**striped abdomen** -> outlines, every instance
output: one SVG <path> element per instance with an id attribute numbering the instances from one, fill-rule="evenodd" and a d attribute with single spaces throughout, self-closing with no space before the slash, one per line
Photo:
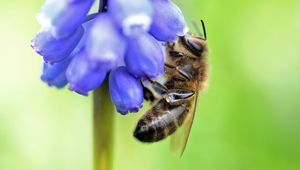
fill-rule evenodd
<path id="1" fill-rule="evenodd" d="M 161 140 L 165 138 L 175 132 L 177 128 L 181 126 L 183 123 L 189 112 L 189 107 L 188 101 L 180 105 L 174 106 L 169 105 L 164 99 L 161 99 L 158 103 L 141 118 L 138 123 L 134 133 L 134 136 L 138 139 L 143 142 L 153 142 Z"/>

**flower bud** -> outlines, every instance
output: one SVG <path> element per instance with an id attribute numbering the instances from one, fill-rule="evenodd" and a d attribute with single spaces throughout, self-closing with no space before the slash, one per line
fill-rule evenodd
<path id="1" fill-rule="evenodd" d="M 113 70 L 112 70 L 109 76 L 109 87 L 111 98 L 113 102 L 116 106 L 118 112 L 124 115 L 128 113 L 128 111 L 131 112 L 136 112 L 142 107 L 143 97 L 143 89 L 139 81 L 128 72 L 125 67 L 119 67 Z"/>
<path id="2" fill-rule="evenodd" d="M 125 58 L 125 62 L 128 70 L 131 74 L 139 78 L 143 78 L 146 74 L 147 75 L 152 78 L 157 76 L 160 74 L 164 74 L 164 54 L 162 50 L 162 48 L 158 41 L 153 38 L 152 36 L 145 32 L 141 31 L 140 32 L 140 33 L 135 36 L 131 37 L 128 37 L 128 46 Z"/>
<path id="3" fill-rule="evenodd" d="M 66 72 L 66 76 L 68 80 L 70 85 L 69 89 L 83 95 L 87 96 L 89 91 L 94 90 L 100 86 L 104 80 L 107 73 L 107 71 L 99 66 L 102 66 L 88 60 L 87 55 L 84 51 L 80 51 L 76 56 L 75 55 L 72 61 L 68 67 Z"/>
<path id="4" fill-rule="evenodd" d="M 184 17 L 181 11 L 172 1 L 168 0 L 152 0 L 153 4 L 154 15 L 153 16 L 153 22 L 150 29 L 150 33 L 158 40 L 161 41 L 174 41 L 176 40 L 178 36 L 184 36 L 188 31 L 188 29 L 185 22 Z"/>
<path id="5" fill-rule="evenodd" d="M 125 40 L 119 29 L 118 29 L 113 21 L 109 15 L 110 14 L 99 14 L 95 19 L 94 23 L 91 27 L 89 34 L 86 41 L 85 50 L 87 53 L 90 60 L 98 63 L 102 63 L 108 70 L 112 68 L 117 66 L 119 63 L 123 61 L 123 57 L 125 52 L 126 45 Z"/>
<path id="6" fill-rule="evenodd" d="M 77 45 L 73 51 L 72 50 L 71 56 L 74 56 L 75 55 L 84 49 L 86 44 L 86 41 L 92 26 L 94 24 L 95 18 L 98 14 L 92 14 L 88 16 L 87 16 L 86 20 L 82 25 L 84 32 L 81 39 L 80 40 L 77 44 Z"/>
<path id="7" fill-rule="evenodd" d="M 65 74 L 66 72 L 67 67 L 69 64 L 71 60 L 71 58 L 67 58 L 62 61 L 54 64 L 44 63 L 43 70 L 43 72 L 41 76 L 41 80 L 48 84 L 50 86 L 54 86 L 58 88 L 63 88 L 68 82 Z"/>
<path id="8" fill-rule="evenodd" d="M 41 29 L 33 40 L 31 45 L 34 50 L 38 53 L 44 58 L 45 62 L 48 62 L 53 63 L 58 62 L 68 57 L 74 49 L 80 40 L 84 32 L 82 27 L 80 27 L 76 32 L 72 34 L 68 37 L 61 39 L 57 39 L 54 37 L 52 35 L 47 29 Z"/>
<path id="9" fill-rule="evenodd" d="M 130 35 L 131 33 L 131 29 L 134 27 L 138 26 L 143 27 L 144 31 L 148 31 L 149 28 L 152 21 L 152 6 L 150 0 L 108 0 L 109 4 L 108 5 L 110 14 L 112 15 L 115 20 L 119 23 L 122 28 L 125 35 Z"/>
<path id="10" fill-rule="evenodd" d="M 63 38 L 68 36 L 78 29 L 78 28 L 82 23 L 85 19 L 91 7 L 94 2 L 94 0 L 86 0 L 82 1 L 76 0 L 47 0 L 46 2 L 41 9 L 41 11 L 37 14 L 36 18 L 43 28 L 45 28 L 49 29 L 52 35 L 57 38 Z"/>

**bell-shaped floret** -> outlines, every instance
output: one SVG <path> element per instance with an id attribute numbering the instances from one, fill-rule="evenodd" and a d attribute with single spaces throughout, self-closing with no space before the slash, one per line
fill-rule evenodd
<path id="1" fill-rule="evenodd" d="M 88 95 L 89 91 L 94 90 L 100 86 L 104 80 L 107 73 L 107 71 L 101 67 L 101 64 L 99 64 L 92 62 L 87 58 L 87 54 L 83 51 L 81 51 L 75 56 L 70 64 L 67 69 L 66 74 L 68 80 L 70 85 L 69 89 L 83 95 Z"/>
<path id="2" fill-rule="evenodd" d="M 82 27 L 79 27 L 79 29 L 68 37 L 60 39 L 58 39 L 52 36 L 48 29 L 41 29 L 33 40 L 31 45 L 34 50 L 44 58 L 45 62 L 53 63 L 58 62 L 68 57 L 75 48 L 80 40 L 84 32 Z"/>
<path id="3" fill-rule="evenodd" d="M 68 82 L 66 76 L 66 70 L 71 60 L 71 58 L 67 58 L 62 61 L 54 64 L 46 63 L 44 63 L 43 67 L 43 71 L 41 76 L 41 80 L 48 84 L 49 86 L 53 86 L 59 88 L 63 88 Z"/>
<path id="4" fill-rule="evenodd" d="M 109 14 L 101 14 L 96 17 L 94 22 L 90 29 L 89 34 L 86 40 L 85 49 L 89 59 L 97 63 L 102 63 L 106 68 L 108 70 L 118 65 L 123 62 L 123 58 L 125 51 L 126 47 L 126 43 L 125 39 L 116 25 Z"/>
<path id="5" fill-rule="evenodd" d="M 82 24 L 86 17 L 90 9 L 94 2 L 94 0 L 47 0 L 36 17 L 39 23 L 41 24 L 42 28 L 46 28 L 49 29 L 52 35 L 57 38 L 64 38 L 68 36 L 78 29 L 78 27 Z"/>
<path id="6" fill-rule="evenodd" d="M 132 32 L 132 28 L 138 26 L 139 26 L 145 30 L 143 31 L 148 31 L 149 27 L 152 22 L 152 8 L 151 1 L 149 0 L 109 0 L 108 3 L 109 10 L 108 11 L 113 17 L 116 21 L 118 23 L 119 23 L 122 28 L 125 35 L 130 35 Z"/>
<path id="7" fill-rule="evenodd" d="M 164 54 L 163 49 L 157 40 L 147 33 L 145 32 L 141 31 L 138 33 L 136 33 L 136 36 L 128 37 L 128 47 L 126 52 L 125 61 L 127 68 L 130 73 L 138 78 L 144 78 L 146 75 L 152 78 L 164 73 L 164 61 L 165 57 Z"/>
<path id="8" fill-rule="evenodd" d="M 153 4 L 154 13 L 153 18 L 153 22 L 150 29 L 150 32 L 157 40 L 162 41 L 174 41 L 176 40 L 178 36 L 184 36 L 188 31 L 184 17 L 180 9 L 170 0 L 152 0 Z"/>
<path id="9" fill-rule="evenodd" d="M 143 90 L 142 86 L 139 81 L 128 72 L 125 67 L 119 67 L 117 68 L 112 70 L 109 76 L 109 87 L 111 98 L 116 107 L 118 112 L 124 115 L 128 113 L 129 112 L 136 112 L 142 107 L 143 97 Z"/>

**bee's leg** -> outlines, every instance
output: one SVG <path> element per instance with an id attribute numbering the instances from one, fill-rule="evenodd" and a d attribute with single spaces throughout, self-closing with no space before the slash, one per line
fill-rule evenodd
<path id="1" fill-rule="evenodd" d="M 186 67 L 181 67 L 183 68 L 175 66 L 174 66 L 167 63 L 165 63 L 165 67 L 166 67 L 173 70 L 178 72 L 181 77 L 187 81 L 190 81 L 192 78 L 191 71 L 188 67 L 188 64 L 186 69 Z"/>
<path id="2" fill-rule="evenodd" d="M 173 105 L 177 105 L 182 103 L 186 100 L 191 97 L 195 94 L 195 92 L 191 90 L 179 89 L 169 89 L 163 85 L 157 82 L 152 80 L 147 76 L 146 77 L 151 84 L 153 89 L 165 99 L 169 104 Z"/>
<path id="3" fill-rule="evenodd" d="M 149 76 L 146 75 L 146 79 L 151 83 L 151 85 L 155 92 L 162 96 L 165 96 L 163 95 L 167 94 L 168 90 L 167 87 L 166 87 L 160 83 L 156 81 L 150 79 Z"/>
<path id="4" fill-rule="evenodd" d="M 149 88 L 145 87 L 142 81 L 140 81 L 143 88 L 144 98 L 146 101 L 150 101 L 152 103 L 157 100 L 157 99 L 154 95 Z"/>
<path id="5" fill-rule="evenodd" d="M 168 103 L 172 105 L 179 105 L 185 102 L 185 101 L 193 96 L 194 96 L 195 92 L 193 90 L 179 89 L 172 89 L 170 90 L 169 90 L 165 98 Z"/>

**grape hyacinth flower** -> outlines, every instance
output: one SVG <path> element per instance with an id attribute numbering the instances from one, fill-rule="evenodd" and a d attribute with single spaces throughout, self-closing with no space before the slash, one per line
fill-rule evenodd
<path id="1" fill-rule="evenodd" d="M 182 36 L 188 32 L 187 27 L 181 11 L 171 0 L 103 0 L 98 13 L 89 14 L 95 0 L 47 0 L 37 15 L 37 19 L 41 26 L 41 29 L 32 41 L 32 48 L 43 57 L 44 63 L 43 73 L 41 79 L 50 86 L 61 88 L 69 84 L 69 89 L 83 95 L 88 95 L 89 92 L 98 88 L 104 81 L 108 75 L 110 96 L 118 111 L 122 114 L 126 114 L 129 112 L 136 112 L 142 107 L 143 97 L 143 88 L 139 81 L 147 76 L 153 78 L 164 74 L 165 42 L 172 42 L 176 40 L 178 36 Z"/>

